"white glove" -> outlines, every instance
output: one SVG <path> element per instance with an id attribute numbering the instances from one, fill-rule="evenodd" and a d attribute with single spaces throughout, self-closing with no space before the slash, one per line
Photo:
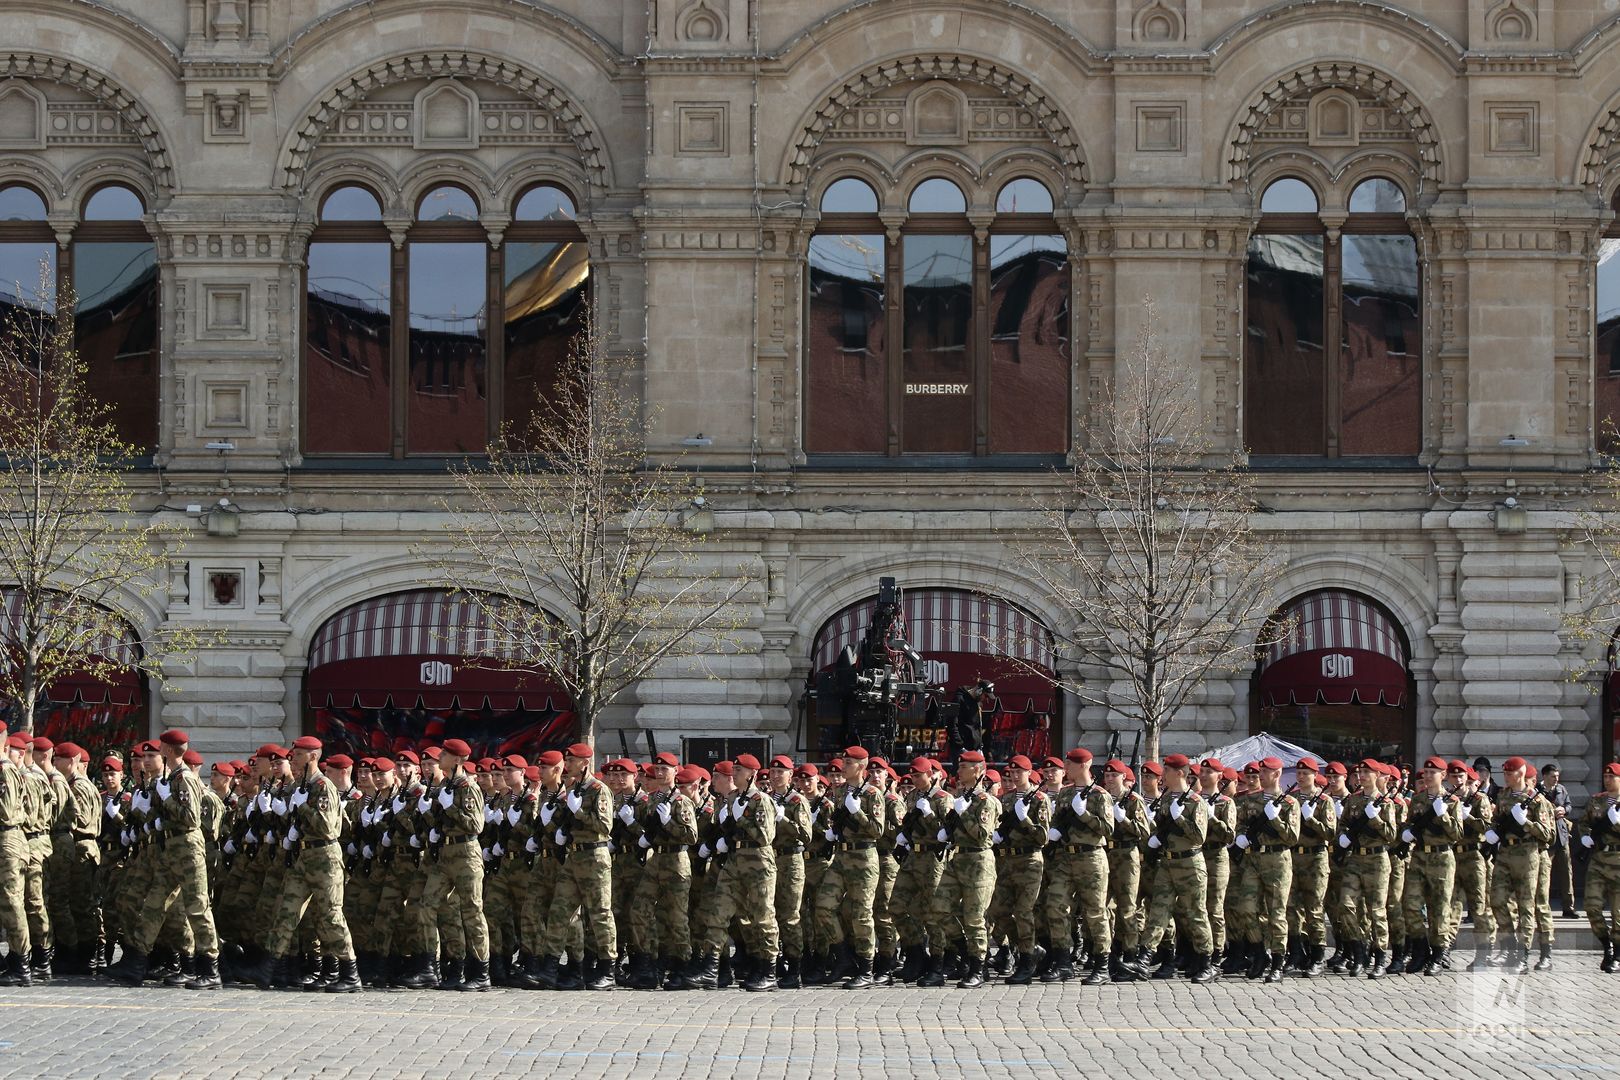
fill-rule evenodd
<path id="1" fill-rule="evenodd" d="M 283 838 L 280 843 L 281 848 L 285 850 L 290 850 L 293 843 L 293 839 L 289 836 Z"/>
<path id="2" fill-rule="evenodd" d="M 346 845 L 345 851 L 348 856 L 354 856 L 358 853 L 355 845 L 351 842 Z"/>
<path id="3" fill-rule="evenodd" d="M 719 837 L 716 842 L 715 849 L 717 853 L 724 854 L 729 850 L 729 846 L 725 837 Z"/>
<path id="4" fill-rule="evenodd" d="M 1526 824 L 1528 816 L 1522 805 L 1516 804 L 1511 809 L 1510 813 L 1516 822 L 1521 825 Z"/>
<path id="5" fill-rule="evenodd" d="M 897 847 L 901 847 L 909 850 L 911 846 L 909 839 L 904 833 L 897 833 L 895 842 Z"/>
<path id="6" fill-rule="evenodd" d="M 1071 806 L 1074 812 L 1078 816 L 1083 816 L 1086 812 L 1086 803 L 1082 794 L 1077 792 L 1071 800 Z"/>
<path id="7" fill-rule="evenodd" d="M 162 831 L 163 825 L 163 820 L 160 815 L 154 820 L 152 827 L 153 831 Z"/>
<path id="8" fill-rule="evenodd" d="M 541 808 L 539 816 L 540 820 L 543 825 L 549 826 L 554 816 L 554 808 L 550 803 Z"/>
<path id="9" fill-rule="evenodd" d="M 427 813 L 432 805 L 425 792 L 418 800 L 416 807 L 418 813 Z"/>
<path id="10" fill-rule="evenodd" d="M 846 794 L 844 801 L 845 810 L 853 814 L 860 813 L 860 802 L 853 792 Z"/>
<path id="11" fill-rule="evenodd" d="M 1149 849 L 1156 850 L 1162 846 L 1160 841 L 1157 835 L 1151 835 L 1148 840 L 1148 845 Z"/>
<path id="12" fill-rule="evenodd" d="M 634 812 L 632 806 L 627 803 L 618 810 L 617 817 L 626 825 L 632 825 L 634 818 Z"/>
<path id="13" fill-rule="evenodd" d="M 651 845 L 644 834 L 637 837 L 638 845 L 641 849 L 649 849 Z"/>
<path id="14" fill-rule="evenodd" d="M 786 816 L 785 804 L 776 804 L 775 809 L 775 816 L 777 821 L 780 822 L 785 820 Z"/>
<path id="15" fill-rule="evenodd" d="M 1028 821 L 1028 812 L 1026 802 L 1020 799 L 1014 802 L 1014 815 L 1020 821 Z"/>
<path id="16" fill-rule="evenodd" d="M 148 809 L 150 804 L 144 792 L 136 791 L 131 799 L 131 808 L 137 812 L 144 813 Z"/>
<path id="17" fill-rule="evenodd" d="M 1499 843 L 1500 838 L 1498 833 L 1493 829 L 1488 829 L 1484 835 L 1484 840 L 1488 843 L 1493 845 Z"/>
<path id="18" fill-rule="evenodd" d="M 233 840 L 227 839 L 223 847 L 223 850 L 226 855 L 233 855 L 236 851 L 235 845 Z"/>
<path id="19" fill-rule="evenodd" d="M 933 816 L 933 812 L 930 798 L 925 796 L 918 799 L 915 805 L 921 816 L 925 818 Z"/>
<path id="20" fill-rule="evenodd" d="M 172 790 L 170 784 L 164 779 L 160 777 L 154 784 L 154 788 L 161 799 L 165 800 L 169 798 Z"/>
<path id="21" fill-rule="evenodd" d="M 304 805 L 308 802 L 308 791 L 301 789 L 296 789 L 290 799 L 290 806 L 294 808 Z"/>
<path id="22" fill-rule="evenodd" d="M 1364 809 L 1364 813 L 1368 820 L 1372 820 L 1377 818 L 1381 812 L 1380 806 L 1372 802 L 1368 802 Z"/>
<path id="23" fill-rule="evenodd" d="M 1169 809 L 1170 817 L 1175 821 L 1180 821 L 1183 815 L 1184 811 L 1183 805 L 1179 799 L 1173 799 L 1169 805 Z"/>
<path id="24" fill-rule="evenodd" d="M 1446 803 L 1445 799 L 1437 796 L 1432 800 L 1431 807 L 1435 815 L 1443 818 L 1446 814 Z"/>
<path id="25" fill-rule="evenodd" d="M 666 801 L 658 805 L 656 812 L 661 822 L 666 825 L 670 823 L 672 815 L 671 805 Z"/>
<path id="26" fill-rule="evenodd" d="M 1265 805 L 1264 812 L 1266 817 L 1270 820 L 1275 821 L 1279 817 L 1280 812 L 1276 803 L 1269 800 Z"/>
<path id="27" fill-rule="evenodd" d="M 1401 833 L 1401 840 L 1405 843 L 1410 844 L 1415 842 L 1415 837 L 1410 829 L 1403 829 Z"/>
<path id="28" fill-rule="evenodd" d="M 1062 838 L 1062 833 L 1057 829 L 1050 826 L 1047 830 L 1047 837 L 1050 842 L 1059 842 Z"/>
<path id="29" fill-rule="evenodd" d="M 450 787 L 446 786 L 440 792 L 437 799 L 438 804 L 443 808 L 448 809 L 454 804 L 454 793 Z"/>
<path id="30" fill-rule="evenodd" d="M 290 840 L 297 841 L 300 837 L 300 832 L 297 827 L 294 825 L 289 828 L 287 836 Z"/>
<path id="31" fill-rule="evenodd" d="M 498 842 L 491 846 L 491 854 L 497 858 L 504 856 L 505 852 L 504 846 Z"/>
<path id="32" fill-rule="evenodd" d="M 824 830 L 824 837 L 827 842 L 836 842 L 836 836 L 834 830 L 830 827 Z"/>
<path id="33" fill-rule="evenodd" d="M 993 830 L 992 837 L 993 844 L 999 845 L 1003 842 L 1004 838 L 1002 834 L 999 830 Z"/>
<path id="34" fill-rule="evenodd" d="M 731 815 L 733 819 L 740 821 L 747 807 L 747 800 L 740 796 L 732 801 L 731 808 Z"/>
<path id="35" fill-rule="evenodd" d="M 249 830 L 245 833 L 245 838 L 248 843 L 256 844 L 259 842 L 259 838 L 255 831 Z"/>
<path id="36" fill-rule="evenodd" d="M 115 801 L 107 804 L 105 808 L 105 814 L 108 819 L 117 821 L 122 815 L 122 809 L 119 803 Z"/>
<path id="37" fill-rule="evenodd" d="M 608 842 L 608 849 L 610 853 L 616 853 L 619 849 L 616 841 L 610 839 Z"/>
<path id="38" fill-rule="evenodd" d="M 133 842 L 131 830 L 125 828 L 120 835 L 120 841 L 125 847 L 130 846 Z"/>
<path id="39" fill-rule="evenodd" d="M 370 827 L 374 820 L 373 812 L 367 809 L 362 809 L 359 816 L 360 821 L 363 827 Z"/>
<path id="40" fill-rule="evenodd" d="M 560 828 L 556 830 L 555 829 L 553 837 L 555 843 L 560 846 L 565 845 L 567 841 L 565 833 Z"/>
<path id="41" fill-rule="evenodd" d="M 272 803 L 272 810 L 278 816 L 285 816 L 288 812 L 288 806 L 286 800 L 282 798 L 275 798 Z"/>
<path id="42" fill-rule="evenodd" d="M 1595 846 L 1593 838 L 1589 835 L 1583 835 L 1581 838 L 1582 845 L 1587 848 L 1592 848 Z"/>
<path id="43" fill-rule="evenodd" d="M 1351 839 L 1348 834 L 1342 833 L 1338 835 L 1338 844 L 1340 848 L 1345 849 L 1349 848 L 1351 845 Z"/>
<path id="44" fill-rule="evenodd" d="M 698 853 L 699 857 L 706 859 L 710 856 L 711 852 L 707 844 L 704 843 L 699 845 Z"/>
<path id="45" fill-rule="evenodd" d="M 1239 834 L 1235 840 L 1235 845 L 1241 850 L 1246 850 L 1251 846 L 1251 842 L 1249 838 L 1246 834 Z"/>
<path id="46" fill-rule="evenodd" d="M 393 842 L 391 833 L 385 833 L 381 839 L 381 846 L 385 848 L 390 848 L 393 846 Z"/>
<path id="47" fill-rule="evenodd" d="M 1612 824 L 1620 825 L 1620 803 L 1615 803 L 1610 805 L 1607 811 L 1607 817 Z"/>
<path id="48" fill-rule="evenodd" d="M 528 853 L 533 854 L 538 853 L 539 848 L 535 838 L 531 836 L 526 840 L 524 850 Z"/>
<path id="49" fill-rule="evenodd" d="M 1116 805 L 1113 810 L 1113 817 L 1116 822 L 1124 822 L 1127 818 L 1127 814 L 1122 806 Z"/>
<path id="50" fill-rule="evenodd" d="M 483 819 L 486 825 L 492 823 L 498 815 L 499 812 L 488 806 L 486 806 L 483 812 Z"/>
<path id="51" fill-rule="evenodd" d="M 1471 808 L 1467 803 L 1459 804 L 1459 818 L 1464 821 L 1472 819 L 1473 813 Z"/>
<path id="52" fill-rule="evenodd" d="M 946 829 L 942 828 L 937 831 L 936 838 L 937 841 L 943 843 L 947 842 L 947 834 Z"/>
<path id="53" fill-rule="evenodd" d="M 361 849 L 362 857 L 368 860 L 373 859 L 376 853 L 372 845 L 366 844 Z"/>
<path id="54" fill-rule="evenodd" d="M 271 799 L 268 790 L 263 790 L 257 796 L 255 802 L 258 808 L 261 813 L 268 813 L 271 808 Z"/>
<path id="55" fill-rule="evenodd" d="M 414 849 L 420 849 L 421 845 L 419 837 L 413 833 L 409 838 L 409 846 Z"/>
<path id="56" fill-rule="evenodd" d="M 488 862 L 492 857 L 490 848 L 481 846 L 481 857 L 483 861 Z"/>
<path id="57" fill-rule="evenodd" d="M 391 807 L 393 813 L 400 813 L 404 808 L 405 802 L 402 796 L 397 796 L 392 800 Z"/>
<path id="58" fill-rule="evenodd" d="M 968 800 L 963 796 L 958 796 L 953 801 L 953 806 L 957 814 L 965 813 L 968 807 Z"/>
<path id="59" fill-rule="evenodd" d="M 505 815 L 508 825 L 516 825 L 520 819 L 521 814 L 518 808 L 514 806 L 508 809 Z"/>
<path id="60" fill-rule="evenodd" d="M 565 799 L 565 803 L 568 807 L 570 811 L 577 814 L 582 806 L 583 799 L 576 791 L 570 791 Z"/>
<path id="61" fill-rule="evenodd" d="M 1342 815 L 1343 807 L 1343 800 L 1336 798 L 1333 801 L 1336 816 L 1338 815 Z"/>

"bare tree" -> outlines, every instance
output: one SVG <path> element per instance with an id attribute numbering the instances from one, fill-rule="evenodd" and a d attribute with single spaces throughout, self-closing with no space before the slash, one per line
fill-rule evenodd
<path id="1" fill-rule="evenodd" d="M 1105 707 L 1141 728 L 1146 757 L 1158 757 L 1161 734 L 1213 674 L 1228 674 L 1253 662 L 1256 648 L 1279 638 L 1285 628 L 1272 623 L 1274 587 L 1283 565 L 1252 528 L 1256 504 L 1243 452 L 1216 443 L 1200 401 L 1195 365 L 1167 354 L 1157 340 L 1152 304 L 1138 346 L 1118 365 L 1115 382 L 1092 406 L 1082 449 L 1077 450 L 1072 467 L 1056 473 L 1056 488 L 1036 498 L 1042 526 L 1037 539 L 1014 546 L 1018 561 L 1041 581 L 1057 604 L 1073 612 L 1072 630 L 1057 634 L 1057 654 L 1088 674 L 1081 680 L 1053 680 L 1085 701 Z"/>
<path id="2" fill-rule="evenodd" d="M 487 460 L 455 471 L 456 497 L 447 501 L 449 546 L 435 554 L 444 583 L 474 604 L 490 628 L 486 663 L 534 671 L 552 679 L 571 696 L 584 740 L 593 742 L 603 710 L 669 660 L 697 661 L 708 653 L 725 649 L 742 618 L 733 603 L 751 580 L 741 566 L 729 573 L 703 551 L 714 519 L 691 472 L 645 459 L 645 421 L 629 360 L 608 355 L 593 326 L 579 332 L 544 401 L 523 426 L 509 427 L 488 449 Z"/>
<path id="3" fill-rule="evenodd" d="M 161 665 L 189 646 L 174 635 L 149 636 L 144 651 L 124 644 L 132 629 L 118 606 L 157 591 L 171 536 L 136 509 L 129 478 L 138 449 L 121 439 L 111 421 L 111 407 L 88 386 L 86 366 L 76 349 L 73 328 L 74 298 L 64 289 L 59 296 L 49 269 L 43 269 L 35 292 L 1 298 L 0 345 L 0 702 L 12 706 L 14 726 L 30 731 L 44 691 L 68 674 L 104 679 L 137 669 L 161 680 Z M 0 282 L 0 290 L 22 294 L 27 290 Z"/>
<path id="4" fill-rule="evenodd" d="M 1567 606 L 1560 612 L 1563 627 L 1581 647 L 1581 655 L 1567 674 L 1572 681 L 1581 682 L 1601 693 L 1605 687 L 1593 677 L 1598 670 L 1609 671 L 1615 663 L 1617 627 L 1620 623 L 1620 431 L 1612 418 L 1605 420 L 1599 438 L 1596 466 L 1587 476 L 1580 492 L 1582 507 L 1561 517 L 1565 547 L 1581 557 L 1577 575 L 1579 595 L 1573 606 Z M 1503 515 L 1517 515 L 1521 529 L 1525 510 L 1501 504 L 1493 512 L 1500 528 Z"/>

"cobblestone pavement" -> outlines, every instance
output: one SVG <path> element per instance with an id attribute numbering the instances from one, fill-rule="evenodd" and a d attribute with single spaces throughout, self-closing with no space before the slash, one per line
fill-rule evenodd
<path id="1" fill-rule="evenodd" d="M 1202 1076 L 1492 1077 L 1620 1076 L 1620 976 L 1598 973 L 1596 953 L 1559 952 L 1556 971 L 1524 978 L 1455 974 L 1434 978 L 1286 980 L 1280 987 L 1228 978 L 1209 988 L 1158 982 L 1090 989 L 1079 986 L 991 987 L 975 991 L 896 989 L 856 992 L 822 989 L 753 995 L 734 990 L 708 993 L 371 992 L 341 996 L 233 989 L 207 994 L 155 988 L 128 990 L 76 979 L 0 993 L 0 1077 L 281 1078 L 461 1077 L 526 1074 L 560 1077 L 805 1077 L 812 1069 L 848 1078 L 1005 1076 L 1029 1070 L 1145 1078 L 1196 1069 Z"/>

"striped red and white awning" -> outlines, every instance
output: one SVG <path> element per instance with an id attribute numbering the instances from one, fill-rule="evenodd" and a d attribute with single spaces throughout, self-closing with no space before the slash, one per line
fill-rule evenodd
<path id="1" fill-rule="evenodd" d="M 1268 706 L 1295 704 L 1369 704 L 1402 705 L 1407 691 L 1407 651 L 1395 623 L 1371 599 L 1341 590 L 1328 590 L 1307 595 L 1286 606 L 1278 616 L 1289 623 L 1287 635 L 1268 646 L 1260 678 L 1261 701 Z"/>
<path id="2" fill-rule="evenodd" d="M 140 696 L 140 673 L 136 666 L 142 657 L 139 641 L 132 627 L 122 619 L 102 609 L 100 616 L 81 620 L 89 636 L 86 640 L 64 640 L 55 649 L 60 652 L 70 649 L 75 655 L 85 655 L 88 665 L 104 668 L 100 673 L 80 669 L 57 678 L 43 690 L 44 697 L 54 702 L 70 703 L 77 700 L 89 704 L 133 705 Z M 12 651 L 7 645 L 21 640 L 24 626 L 25 594 L 15 587 L 0 588 L 0 609 L 4 612 L 5 626 L 0 634 L 0 663 L 7 663 Z M 79 605 L 53 594 L 46 597 L 44 619 L 73 618 L 71 610 Z M 106 663 L 88 663 L 93 658 Z"/>
<path id="3" fill-rule="evenodd" d="M 494 625 L 487 610 L 466 596 L 442 590 L 418 590 L 374 598 L 349 607 L 327 621 L 315 635 L 306 678 L 311 706 L 380 708 L 384 706 L 475 709 L 487 706 L 502 711 L 520 707 L 539 710 L 552 700 L 557 708 L 571 708 L 567 697 L 548 676 L 526 669 L 509 666 L 520 660 L 514 634 Z"/>
<path id="4" fill-rule="evenodd" d="M 1008 601 L 956 589 L 926 588 L 903 591 L 902 604 L 907 642 L 927 659 L 932 654 L 974 654 L 1012 657 L 1051 672 L 1055 670 L 1053 636 L 1039 619 Z M 824 670 L 834 665 L 840 652 L 847 646 L 859 646 L 876 609 L 876 598 L 848 606 L 830 619 L 818 633 L 811 652 L 814 669 Z"/>

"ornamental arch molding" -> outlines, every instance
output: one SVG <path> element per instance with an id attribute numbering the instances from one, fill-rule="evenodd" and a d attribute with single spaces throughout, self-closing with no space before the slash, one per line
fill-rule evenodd
<path id="1" fill-rule="evenodd" d="M 149 111 L 136 97 L 104 74 L 81 64 L 34 52 L 0 53 L 0 80 L 15 79 L 56 82 L 90 96 L 116 112 L 128 135 L 138 141 L 148 170 L 152 189 L 160 195 L 168 195 L 177 188 L 173 160 L 161 130 Z"/>
<path id="2" fill-rule="evenodd" d="M 1417 167 L 1426 182 L 1439 183 L 1441 176 L 1440 138 L 1432 117 L 1415 95 L 1400 82 L 1364 64 L 1350 61 L 1319 61 L 1272 79 L 1245 103 L 1233 125 L 1227 141 L 1227 181 L 1238 184 L 1246 180 L 1255 150 L 1256 137 L 1276 113 L 1302 96 L 1329 89 L 1353 89 L 1367 95 L 1400 117 L 1416 147 Z"/>
<path id="3" fill-rule="evenodd" d="M 1072 188 L 1079 189 L 1086 181 L 1085 154 L 1073 125 L 1055 101 L 1025 77 L 996 61 L 953 55 L 926 55 L 888 60 L 873 65 L 843 81 L 838 87 L 822 95 L 818 104 L 795 126 L 798 133 L 783 170 L 791 186 L 803 185 L 808 177 L 816 150 L 846 112 L 866 98 L 895 85 L 933 79 L 965 82 L 986 86 L 1025 107 L 1050 138 Z"/>
<path id="4" fill-rule="evenodd" d="M 464 51 L 429 51 L 408 54 L 374 64 L 347 77 L 323 93 L 294 128 L 282 153 L 277 174 L 280 186 L 295 193 L 303 193 L 312 158 L 337 116 L 372 93 L 387 86 L 409 81 L 450 78 L 480 80 L 512 88 L 548 110 L 568 136 L 593 187 L 603 189 L 612 186 L 608 160 L 596 125 L 567 94 L 537 73 L 519 63 L 494 55 Z"/>
<path id="5" fill-rule="evenodd" d="M 1428 631 L 1436 624 L 1434 586 L 1417 569 L 1403 562 L 1339 553 L 1320 553 L 1291 560 L 1286 571 L 1276 583 L 1273 591 L 1274 609 L 1279 610 L 1298 597 L 1325 589 L 1338 589 L 1366 596 L 1382 605 L 1395 617 L 1406 636 L 1410 649 L 1409 662 L 1415 671 L 1425 671 L 1432 665 L 1436 652 Z"/>

